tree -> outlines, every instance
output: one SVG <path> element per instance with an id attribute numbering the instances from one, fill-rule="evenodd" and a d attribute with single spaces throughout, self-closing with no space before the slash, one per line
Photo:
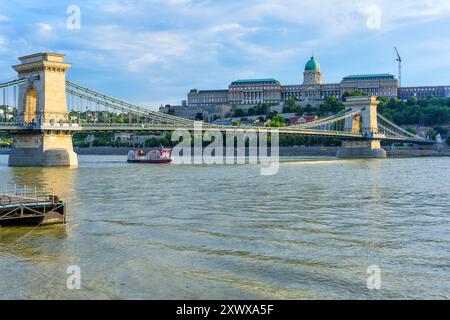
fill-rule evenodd
<path id="1" fill-rule="evenodd" d="M 444 128 L 440 126 L 436 127 L 434 129 L 437 133 L 442 135 L 443 136 L 447 135 L 449 133 L 449 129 L 448 128 Z"/>
<path id="2" fill-rule="evenodd" d="M 294 111 L 296 106 L 297 106 L 295 97 L 291 97 L 284 103 L 283 112 L 284 113 L 289 113 Z"/>
<path id="3" fill-rule="evenodd" d="M 238 118 L 246 116 L 246 114 L 244 110 L 242 109 L 236 109 L 234 113 L 234 117 Z"/>
<path id="4" fill-rule="evenodd" d="M 411 128 L 408 128 L 405 130 L 412 134 L 417 135 L 417 131 Z"/>
<path id="5" fill-rule="evenodd" d="M 197 113 L 195 117 L 195 120 L 199 121 L 203 121 L 204 120 L 203 117 L 203 113 Z"/>
<path id="6" fill-rule="evenodd" d="M 286 126 L 286 123 L 284 119 L 280 116 L 278 115 L 276 115 L 271 118 L 270 128 L 271 127 L 282 127 Z"/>
<path id="7" fill-rule="evenodd" d="M 344 99 L 349 97 L 358 96 L 367 96 L 369 95 L 363 92 L 364 91 L 357 90 L 355 91 L 346 91 L 343 95 Z"/>
<path id="8" fill-rule="evenodd" d="M 163 146 L 164 147 L 170 147 L 170 141 L 164 137 L 163 137 L 159 140 L 159 144 Z"/>
<path id="9" fill-rule="evenodd" d="M 427 134 L 427 136 L 433 139 L 435 139 L 438 134 L 439 133 L 434 130 L 434 129 L 430 129 Z"/>
<path id="10" fill-rule="evenodd" d="M 152 138 L 146 140 L 145 145 L 148 147 L 153 148 L 158 146 L 158 140 L 156 138 L 152 137 Z"/>
<path id="11" fill-rule="evenodd" d="M 434 98 L 432 99 L 418 101 L 414 96 L 406 101 L 401 101 L 395 98 L 391 99 L 386 105 L 386 100 L 380 100 L 379 111 L 382 115 L 400 125 L 414 125 L 437 126 L 441 126 L 450 123 L 450 107 L 448 104 L 449 98 L 439 99 Z"/>

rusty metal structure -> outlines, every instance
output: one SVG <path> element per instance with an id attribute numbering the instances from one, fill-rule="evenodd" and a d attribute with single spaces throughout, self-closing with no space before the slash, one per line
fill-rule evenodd
<path id="1" fill-rule="evenodd" d="M 0 192 L 0 227 L 22 225 L 46 225 L 51 224 L 66 223 L 66 205 L 59 197 L 54 195 L 52 191 L 32 186 L 12 184 L 7 184 L 4 191 Z"/>

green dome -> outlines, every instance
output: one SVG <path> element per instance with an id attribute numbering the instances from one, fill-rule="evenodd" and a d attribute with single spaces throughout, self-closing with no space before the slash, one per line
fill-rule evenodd
<path id="1" fill-rule="evenodd" d="M 314 59 L 314 57 L 310 57 L 312 58 L 307 62 L 305 67 L 305 71 L 315 71 L 320 72 L 321 70 L 319 62 Z"/>

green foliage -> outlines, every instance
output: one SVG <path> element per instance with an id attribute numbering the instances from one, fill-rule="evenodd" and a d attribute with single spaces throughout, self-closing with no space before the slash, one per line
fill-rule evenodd
<path id="1" fill-rule="evenodd" d="M 8 148 L 12 146 L 13 142 L 13 138 L 8 134 L 0 134 L 0 147 L 3 148 Z"/>
<path id="2" fill-rule="evenodd" d="M 241 118 L 239 117 L 243 117 L 247 115 L 245 111 L 241 109 L 236 109 L 234 113 L 234 117 Z"/>
<path id="3" fill-rule="evenodd" d="M 286 126 L 286 122 L 285 121 L 282 117 L 278 115 L 273 115 L 275 116 L 272 116 L 270 125 L 268 126 L 273 127 L 284 127 Z"/>
<path id="4" fill-rule="evenodd" d="M 440 126 L 436 127 L 434 129 L 437 133 L 443 135 L 441 136 L 445 136 L 449 133 L 449 129 L 448 128 L 444 128 Z"/>
<path id="5" fill-rule="evenodd" d="M 148 147 L 152 148 L 160 146 L 159 145 L 159 140 L 153 137 L 151 138 L 146 140 L 145 145 L 147 147 Z"/>
<path id="6" fill-rule="evenodd" d="M 288 113 L 295 112 L 295 110 L 297 106 L 295 97 L 291 97 L 284 103 L 283 112 L 284 113 Z"/>
<path id="7" fill-rule="evenodd" d="M 302 146 L 340 146 L 342 142 L 337 139 L 332 138 L 314 137 L 297 136 L 291 135 L 281 135 L 279 142 L 281 147 Z"/>
<path id="8" fill-rule="evenodd" d="M 436 130 L 432 129 L 431 129 L 427 132 L 427 136 L 433 139 L 435 139 L 438 134 L 438 132 Z"/>
<path id="9" fill-rule="evenodd" d="M 92 144 L 95 147 L 102 147 L 111 145 L 112 139 L 112 134 L 103 133 L 99 133 L 94 135 L 95 139 Z"/>
<path id="10" fill-rule="evenodd" d="M 445 125 L 450 123 L 450 98 L 444 98 L 438 99 L 432 97 L 426 100 L 419 101 L 414 97 L 405 102 L 401 101 L 396 98 L 393 98 L 389 100 L 385 98 L 380 99 L 379 112 L 384 116 L 392 120 L 399 125 L 412 125 L 435 126 Z"/>
<path id="11" fill-rule="evenodd" d="M 276 104 L 270 104 L 264 103 L 254 107 L 250 108 L 246 113 L 243 109 L 236 109 L 234 113 L 234 117 L 239 118 L 249 116 L 264 115 L 268 115 L 269 113 L 270 107 Z"/>
<path id="12" fill-rule="evenodd" d="M 362 91 L 357 90 L 355 91 L 348 91 L 343 94 L 343 96 L 344 98 L 356 96 L 368 96 L 368 94 L 367 94 Z"/>
<path id="13" fill-rule="evenodd" d="M 417 135 L 417 131 L 411 128 L 406 128 L 406 131 L 410 132 L 412 134 Z"/>
<path id="14" fill-rule="evenodd" d="M 163 137 L 159 140 L 159 144 L 163 146 L 164 147 L 170 147 L 171 145 L 170 140 L 168 140 L 164 137 Z"/>
<path id="15" fill-rule="evenodd" d="M 338 99 L 334 96 L 330 96 L 325 99 L 325 103 L 321 105 L 320 106 L 318 112 L 317 110 L 317 115 L 319 116 L 323 116 L 331 114 L 335 114 L 344 111 L 345 108 L 342 102 L 338 101 Z"/>

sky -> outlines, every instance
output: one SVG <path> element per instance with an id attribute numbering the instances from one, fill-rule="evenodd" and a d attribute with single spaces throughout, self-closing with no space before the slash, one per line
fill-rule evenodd
<path id="1" fill-rule="evenodd" d="M 225 89 L 234 80 L 252 78 L 274 78 L 285 84 L 298 84 L 302 82 L 304 66 L 312 54 L 320 62 L 326 83 L 338 82 L 346 75 L 368 73 L 399 73 L 394 46 L 398 47 L 403 59 L 403 86 L 450 84 L 450 0 L 210 0 L 176 0 L 48 1 L 22 0 L 12 1 L 0 0 L 0 81 L 14 79 L 16 75 L 10 66 L 18 64 L 18 57 L 39 52 L 66 53 L 66 60 L 74 65 L 67 75 L 70 80 L 112 96 L 157 110 L 161 104 L 180 104 L 190 89 Z"/>

